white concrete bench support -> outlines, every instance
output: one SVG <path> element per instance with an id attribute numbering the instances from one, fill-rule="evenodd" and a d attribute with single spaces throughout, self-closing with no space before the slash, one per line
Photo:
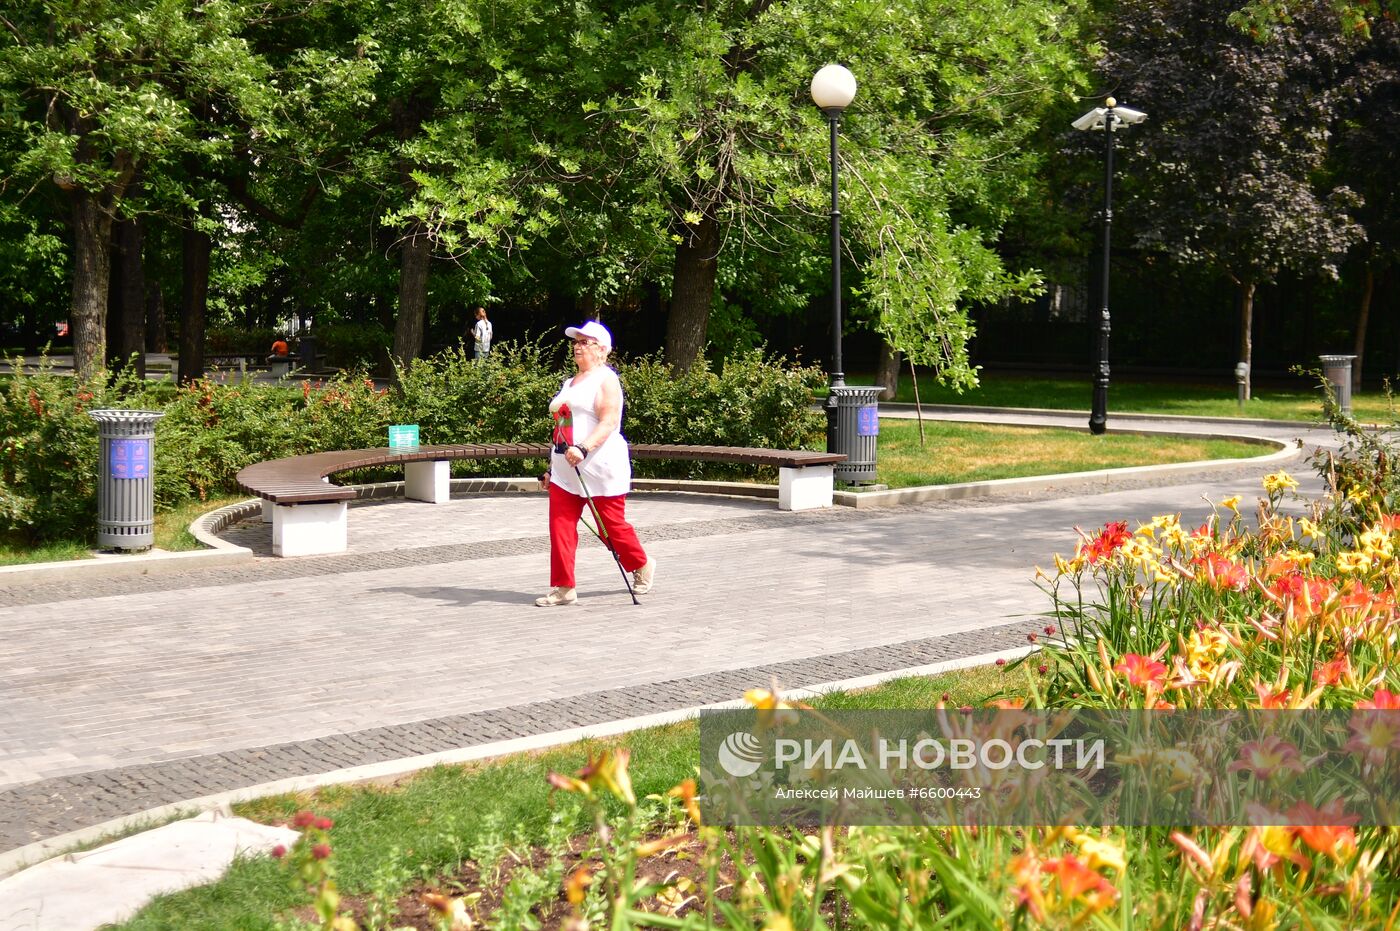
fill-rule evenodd
<path id="1" fill-rule="evenodd" d="M 348 542 L 348 509 L 346 501 L 339 502 L 293 505 L 276 505 L 273 510 L 273 551 L 275 556 L 284 557 L 327 554 L 347 551 Z"/>
<path id="2" fill-rule="evenodd" d="M 833 507 L 834 468 L 831 464 L 797 468 L 784 467 L 779 469 L 779 509 L 790 511 Z"/>
<path id="3" fill-rule="evenodd" d="M 417 461 L 405 463 L 404 467 L 405 479 L 405 498 L 422 501 L 437 504 L 446 503 L 450 498 L 450 476 L 449 461 Z"/>

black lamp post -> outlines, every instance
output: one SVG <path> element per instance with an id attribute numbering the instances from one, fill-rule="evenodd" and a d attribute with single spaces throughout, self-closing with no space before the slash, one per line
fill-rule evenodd
<path id="1" fill-rule="evenodd" d="M 1110 254 L 1112 215 L 1112 185 L 1115 129 L 1119 126 L 1139 123 L 1147 118 L 1144 112 L 1117 106 L 1115 99 L 1110 97 L 1105 100 L 1106 107 L 1096 108 L 1073 122 L 1073 126 L 1080 130 L 1103 130 L 1105 134 L 1105 190 L 1101 292 L 1101 308 L 1097 344 L 1097 366 L 1095 375 L 1089 428 L 1093 435 L 1103 434 L 1106 429 L 1107 394 L 1110 380 L 1109 359 L 1110 320 L 1109 297 Z"/>
<path id="2" fill-rule="evenodd" d="M 852 73 L 842 65 L 830 64 L 820 69 L 811 80 L 810 91 L 813 101 L 825 114 L 829 122 L 830 132 L 831 204 L 832 304 L 833 350 L 829 384 L 832 388 L 845 386 L 842 358 L 842 329 L 840 263 L 841 242 L 838 175 L 838 127 L 842 113 L 855 97 L 857 85 Z M 838 451 L 836 406 L 837 398 L 834 392 L 828 397 L 828 451 Z"/>

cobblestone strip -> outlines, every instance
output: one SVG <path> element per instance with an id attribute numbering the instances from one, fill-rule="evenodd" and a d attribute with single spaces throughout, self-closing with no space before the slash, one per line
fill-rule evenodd
<path id="1" fill-rule="evenodd" d="M 0 791 L 0 852 L 163 805 L 279 779 L 319 773 L 734 699 L 748 689 L 775 681 L 789 689 L 919 666 L 1021 646 L 1042 621 L 1030 620 L 977 631 L 856 650 L 812 658 L 684 678 L 550 701 L 360 731 L 331 737 L 48 779 Z"/>

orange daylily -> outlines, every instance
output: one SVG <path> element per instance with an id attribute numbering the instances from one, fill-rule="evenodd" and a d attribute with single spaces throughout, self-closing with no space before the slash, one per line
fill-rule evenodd
<path id="1" fill-rule="evenodd" d="M 1385 689 L 1378 688 L 1369 700 L 1364 699 L 1357 702 L 1354 708 L 1368 710 L 1400 710 L 1400 696 Z"/>
<path id="2" fill-rule="evenodd" d="M 1041 871 L 1054 876 L 1062 895 L 1071 900 L 1082 898 L 1092 909 L 1096 910 L 1109 906 L 1116 898 L 1119 892 L 1108 879 L 1091 868 L 1074 854 L 1068 854 L 1062 857 L 1046 861 L 1041 866 Z"/>
<path id="3" fill-rule="evenodd" d="M 1133 653 L 1124 654 L 1121 661 L 1113 667 L 1113 671 L 1127 676 L 1129 684 L 1134 687 L 1154 686 L 1160 688 L 1167 674 L 1167 667 L 1155 658 Z"/>

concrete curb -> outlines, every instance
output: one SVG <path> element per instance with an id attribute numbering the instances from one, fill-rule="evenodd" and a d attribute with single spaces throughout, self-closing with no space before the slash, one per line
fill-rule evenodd
<path id="1" fill-rule="evenodd" d="M 1302 447 L 1276 440 L 1221 434 L 1191 434 L 1198 437 L 1240 440 L 1281 447 L 1269 455 L 1238 459 L 1212 460 L 1110 469 L 1072 473 L 868 492 L 837 491 L 834 495 L 834 504 L 858 508 L 888 507 L 937 500 L 951 500 L 1043 491 L 1051 489 L 1078 489 L 1102 486 L 1107 490 L 1117 480 L 1184 473 L 1206 473 L 1253 465 L 1272 466 L 1289 461 L 1301 455 Z"/>
<path id="2" fill-rule="evenodd" d="M 232 804 L 278 794 L 306 791 L 329 786 L 395 778 L 435 766 L 474 762 L 508 755 L 551 748 L 591 738 L 606 737 L 693 719 L 703 710 L 745 707 L 743 699 L 729 701 L 690 707 L 553 732 L 310 775 L 293 777 L 205 796 L 136 813 L 20 847 L 0 855 L 0 880 L 59 855 L 68 849 L 140 827 L 213 809 L 228 813 Z M 1017 659 L 1040 649 L 1030 644 L 1012 649 L 819 684 L 783 691 L 784 696 L 801 699 L 818 696 L 830 692 L 866 689 L 894 679 L 927 676 Z"/>

